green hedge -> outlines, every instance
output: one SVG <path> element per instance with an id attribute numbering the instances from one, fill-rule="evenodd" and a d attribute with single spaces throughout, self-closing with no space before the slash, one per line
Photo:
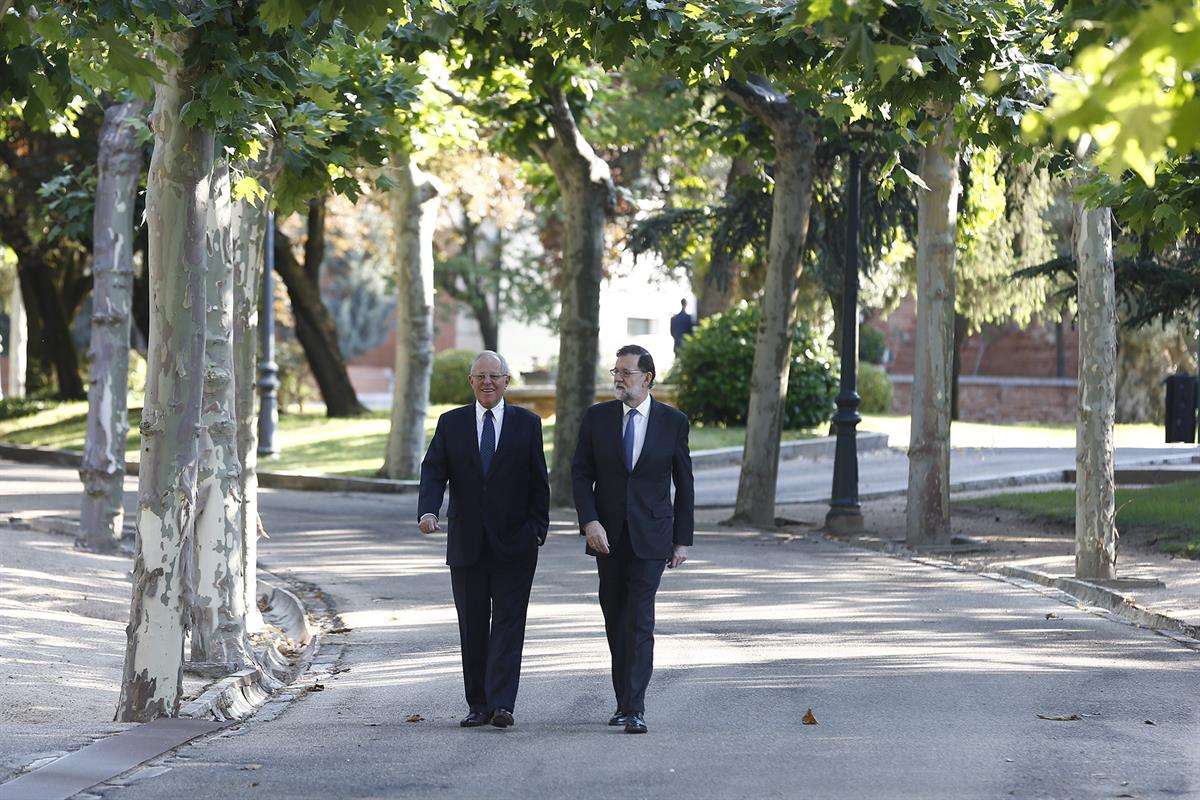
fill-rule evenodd
<path id="1" fill-rule="evenodd" d="M 430 387 L 430 402 L 434 404 L 450 404 L 463 405 L 473 401 L 474 395 L 468 379 L 471 367 L 476 354 L 473 350 L 446 350 L 436 356 L 433 363 Z"/>
<path id="2" fill-rule="evenodd" d="M 873 364 L 863 362 L 858 365 L 858 390 L 860 397 L 859 412 L 866 414 L 886 414 L 891 413 L 894 399 L 894 392 L 893 387 L 885 371 L 880 367 Z"/>
<path id="3" fill-rule="evenodd" d="M 678 405 L 693 422 L 723 425 L 745 425 L 748 406 L 755 344 L 760 315 L 758 307 L 741 306 L 707 318 L 684 340 L 672 370 L 672 382 L 678 386 Z M 817 337 L 805 323 L 799 323 L 795 332 L 783 425 L 787 429 L 809 428 L 828 422 L 833 413 L 837 386 L 833 354 L 823 337 Z"/>
<path id="4" fill-rule="evenodd" d="M 861 325 L 859 331 L 859 358 L 861 362 L 878 365 L 883 365 L 887 349 L 887 342 L 885 334 L 878 329 L 869 325 Z"/>

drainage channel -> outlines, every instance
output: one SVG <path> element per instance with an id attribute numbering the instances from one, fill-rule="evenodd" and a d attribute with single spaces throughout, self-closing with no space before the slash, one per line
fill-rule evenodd
<path id="1" fill-rule="evenodd" d="M 161 718 L 101 740 L 60 758 L 45 766 L 0 785 L 0 800 L 65 800 L 91 787 L 108 780 L 200 736 L 214 732 L 233 723 L 189 718 Z"/>

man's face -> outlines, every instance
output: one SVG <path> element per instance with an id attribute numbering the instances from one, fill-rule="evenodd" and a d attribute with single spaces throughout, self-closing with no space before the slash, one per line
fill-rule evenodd
<path id="1" fill-rule="evenodd" d="M 636 407 L 644 400 L 650 388 L 651 374 L 640 370 L 638 366 L 638 356 L 630 354 L 618 357 L 614 366 L 614 386 L 616 397 L 630 407 Z"/>
<path id="2" fill-rule="evenodd" d="M 486 409 L 492 409 L 501 401 L 508 384 L 509 377 L 504 374 L 500 361 L 493 356 L 484 356 L 476 361 L 472 368 L 469 378 L 475 397 L 479 404 Z"/>

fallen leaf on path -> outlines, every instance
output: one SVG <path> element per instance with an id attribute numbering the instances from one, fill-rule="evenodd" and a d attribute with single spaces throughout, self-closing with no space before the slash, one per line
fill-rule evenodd
<path id="1" fill-rule="evenodd" d="M 1152 720 L 1148 719 L 1144 721 L 1144 724 L 1154 726 L 1157 724 Z"/>
<path id="2" fill-rule="evenodd" d="M 262 764 L 252 763 L 250 764 L 244 764 L 239 767 L 240 770 L 257 770 L 262 768 Z"/>
<path id="3" fill-rule="evenodd" d="M 420 722 L 425 721 L 423 717 L 419 714 L 411 714 L 406 718 L 406 722 L 412 723 L 416 723 Z"/>
<path id="4" fill-rule="evenodd" d="M 810 706 L 802 718 L 802 724 L 807 725 L 815 725 L 819 724 L 813 713 Z"/>
<path id="5" fill-rule="evenodd" d="M 334 675 L 351 671 L 349 667 L 335 667 L 329 671 L 329 674 Z"/>
<path id="6" fill-rule="evenodd" d="M 324 685 L 320 683 L 315 683 L 309 687 L 305 687 L 307 691 L 314 692 L 324 691 L 325 689 Z"/>
<path id="7" fill-rule="evenodd" d="M 341 627 L 335 628 L 329 631 L 330 634 L 343 634 L 351 632 L 354 629 L 346 627 Z"/>
<path id="8" fill-rule="evenodd" d="M 1073 714 L 1065 716 L 1046 715 L 1036 714 L 1039 719 L 1050 721 L 1079 721 L 1083 718 L 1078 714 Z"/>
<path id="9" fill-rule="evenodd" d="M 1052 619 L 1060 619 L 1059 615 L 1053 612 L 1045 613 L 1045 617 L 1047 620 Z"/>

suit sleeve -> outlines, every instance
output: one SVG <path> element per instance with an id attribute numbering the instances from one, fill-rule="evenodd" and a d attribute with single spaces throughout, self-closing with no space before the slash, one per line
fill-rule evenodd
<path id="1" fill-rule="evenodd" d="M 594 492 L 595 476 L 595 465 L 592 448 L 591 423 L 592 414 L 590 409 L 585 412 L 581 421 L 579 435 L 572 463 L 573 495 L 581 531 L 588 523 L 599 520 Z"/>
<path id="2" fill-rule="evenodd" d="M 541 419 L 534 415 L 534 433 L 531 445 L 529 506 L 531 521 L 537 534 L 539 545 L 544 544 L 548 533 L 549 517 L 549 487 Z"/>
<path id="3" fill-rule="evenodd" d="M 672 479 L 675 486 L 673 544 L 690 546 L 693 542 L 694 522 L 694 482 L 688 442 L 689 429 L 687 419 L 681 415 L 672 463 Z"/>
<path id="4" fill-rule="evenodd" d="M 426 514 L 439 515 L 443 500 L 448 477 L 446 445 L 443 418 L 439 418 L 434 434 L 421 465 L 417 519 Z"/>

